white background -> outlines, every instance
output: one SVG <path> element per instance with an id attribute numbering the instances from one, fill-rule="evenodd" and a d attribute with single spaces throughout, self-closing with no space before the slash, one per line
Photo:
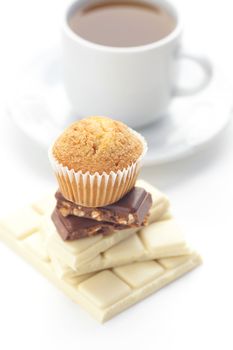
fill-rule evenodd
<path id="1" fill-rule="evenodd" d="M 100 325 L 90 318 L 79 306 L 75 305 L 59 292 L 42 277 L 7 248 L 0 244 L 0 350 L 15 349 L 109 349 L 113 350 L 126 347 L 138 349 L 232 349 L 233 345 L 232 331 L 233 299 L 232 271 L 233 265 L 233 185 L 233 129 L 231 125 L 219 138 L 200 153 L 172 164 L 144 169 L 143 175 L 170 196 L 175 214 L 186 230 L 188 238 L 203 256 L 204 262 L 203 266 L 151 297 L 140 303 L 104 325 Z M 24 138 L 14 126 L 6 112 L 5 99 L 11 89 L 15 74 L 43 48 L 53 46 L 59 39 L 59 21 L 64 3 L 60 0 L 0 0 L 0 160 L 1 164 L 0 181 L 0 212 L 2 216 L 11 210 L 39 197 L 51 189 L 55 184 L 44 152 Z M 233 84 L 233 22 L 232 18 L 233 4 L 231 0 L 214 1 L 210 0 L 178 0 L 173 2 L 178 5 L 185 25 L 184 46 L 194 52 L 200 52 L 208 55 Z"/>

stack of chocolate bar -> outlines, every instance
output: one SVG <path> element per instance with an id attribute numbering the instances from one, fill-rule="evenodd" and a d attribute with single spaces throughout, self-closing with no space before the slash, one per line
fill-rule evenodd
<path id="1" fill-rule="evenodd" d="M 182 234 L 176 223 L 169 213 L 169 202 L 166 196 L 149 184 L 142 180 L 138 180 L 135 187 L 125 196 L 116 203 L 103 207 L 93 208 L 80 206 L 66 199 L 60 192 L 56 192 L 56 207 L 52 214 L 52 225 L 47 243 L 47 249 L 54 269 L 60 278 L 68 278 L 69 282 L 76 283 L 76 277 L 106 269 L 110 269 L 139 261 L 145 261 L 168 257 L 172 257 L 190 254 L 190 250 L 187 246 Z M 55 232 L 53 224 L 57 227 Z"/>
<path id="2" fill-rule="evenodd" d="M 56 207 L 52 215 L 52 219 L 59 233 L 63 240 L 71 241 L 99 234 L 106 235 L 113 234 L 115 231 L 124 230 L 131 228 L 138 228 L 147 225 L 149 216 L 149 211 L 152 205 L 152 196 L 144 188 L 138 187 L 134 187 L 130 192 L 117 202 L 107 206 L 95 208 L 80 206 L 64 198 L 61 192 L 58 191 L 55 196 L 57 203 Z"/>
<path id="3" fill-rule="evenodd" d="M 54 196 L 46 197 L 0 221 L 0 239 L 2 239 L 60 289 L 70 298 L 83 307 L 94 317 L 99 321 L 105 321 L 171 282 L 200 264 L 201 260 L 199 255 L 190 249 L 185 240 L 182 231 L 173 218 L 169 213 L 169 201 L 165 195 L 149 184 L 142 180 L 138 180 L 135 187 L 127 196 L 111 206 L 93 209 L 80 207 L 68 201 L 60 194 L 56 194 L 56 208 L 54 212 Z M 88 219 L 96 215 L 97 220 Z M 55 226 L 50 218 L 52 210 L 52 215 Z M 81 236 L 89 236 L 85 238 L 77 238 Z"/>

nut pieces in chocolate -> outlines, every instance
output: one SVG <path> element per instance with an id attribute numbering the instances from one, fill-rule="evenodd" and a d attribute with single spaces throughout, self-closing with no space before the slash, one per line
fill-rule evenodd
<path id="1" fill-rule="evenodd" d="M 92 219 L 99 221 L 104 221 L 122 225 L 125 225 L 133 227 L 142 226 L 145 222 L 146 217 L 152 204 L 152 199 L 151 194 L 145 191 L 145 189 L 138 187 L 134 187 L 133 189 L 117 202 L 110 205 L 104 207 L 92 208 L 80 206 L 76 204 L 65 199 L 63 195 L 58 191 L 55 196 L 57 200 L 57 207 L 60 212 L 63 216 L 74 215 L 80 217 Z"/>
<path id="2" fill-rule="evenodd" d="M 60 236 L 65 240 L 73 240 L 86 237 L 97 234 L 101 234 L 105 235 L 110 234 L 117 230 L 128 229 L 126 228 L 144 226 L 147 222 L 147 220 L 152 203 L 152 196 L 142 188 L 138 187 L 134 187 L 128 194 L 116 203 L 105 207 L 93 208 L 81 207 L 65 199 L 60 192 L 56 192 L 57 205 L 52 215 L 52 219 Z"/>

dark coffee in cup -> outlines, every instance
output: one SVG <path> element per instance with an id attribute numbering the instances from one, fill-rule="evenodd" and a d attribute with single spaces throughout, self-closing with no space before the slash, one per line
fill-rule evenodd
<path id="1" fill-rule="evenodd" d="M 91 42 L 106 46 L 117 47 L 131 47 L 145 45 L 161 40 L 170 34 L 176 26 L 176 21 L 172 15 L 168 13 L 168 11 L 162 7 L 154 4 L 144 2 L 132 1 L 109 1 L 107 2 L 102 2 L 92 5 L 86 5 L 74 7 L 68 18 L 68 22 L 71 29 L 79 36 Z"/>

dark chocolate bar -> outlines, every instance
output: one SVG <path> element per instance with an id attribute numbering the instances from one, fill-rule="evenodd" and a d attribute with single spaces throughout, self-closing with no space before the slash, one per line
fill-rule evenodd
<path id="1" fill-rule="evenodd" d="M 132 190 L 117 202 L 107 206 L 94 208 L 81 206 L 69 201 L 63 197 L 63 195 L 58 191 L 55 196 L 57 200 L 57 207 L 61 214 L 64 216 L 74 215 L 78 217 L 87 218 L 92 219 L 98 221 L 103 221 L 123 225 L 130 227 L 138 227 L 144 225 L 148 216 L 152 203 L 152 199 L 151 194 L 145 191 L 145 189 L 138 187 L 134 187 Z"/>
<path id="2" fill-rule="evenodd" d="M 93 235 L 100 234 L 107 235 L 112 233 L 117 230 L 120 230 L 128 228 L 123 225 L 116 224 L 103 222 L 99 222 L 95 220 L 85 218 L 81 218 L 77 216 L 70 215 L 66 217 L 63 216 L 56 207 L 51 217 L 54 224 L 59 234 L 63 240 L 74 240 L 82 238 L 89 237 Z"/>

